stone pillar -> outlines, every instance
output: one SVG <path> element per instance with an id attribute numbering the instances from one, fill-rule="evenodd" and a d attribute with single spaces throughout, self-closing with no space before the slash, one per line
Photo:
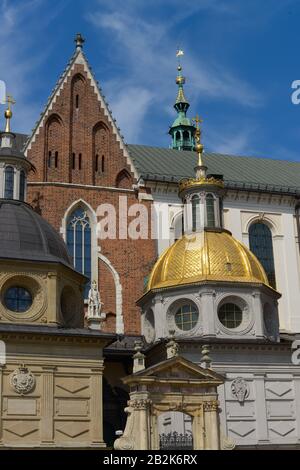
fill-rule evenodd
<path id="1" fill-rule="evenodd" d="M 103 365 L 103 361 L 101 361 L 101 366 L 91 370 L 91 405 L 90 409 L 91 417 L 91 424 L 90 428 L 91 432 L 91 437 L 92 445 L 99 447 L 106 447 L 106 446 L 103 440 L 103 389 L 102 384 L 103 372 L 104 368 Z"/>
<path id="2" fill-rule="evenodd" d="M 156 337 L 158 338 L 163 337 L 167 337 L 169 333 L 168 330 L 167 326 L 165 309 L 164 302 L 161 295 L 157 295 L 154 301 L 155 301 L 153 308 L 155 324 Z"/>
<path id="3" fill-rule="evenodd" d="M 148 397 L 148 392 L 142 392 L 142 395 L 138 392 L 130 395 L 130 400 L 128 403 L 129 407 L 132 411 L 131 412 L 131 423 L 127 422 L 124 434 L 123 433 L 124 438 L 130 437 L 132 441 L 134 450 L 150 450 L 151 435 L 151 421 L 149 413 L 149 407 L 151 403 Z M 129 427 L 127 426 L 130 424 L 132 425 L 131 434 L 132 435 L 128 436 Z"/>
<path id="4" fill-rule="evenodd" d="M 58 321 L 57 312 L 61 311 L 60 310 L 60 307 L 58 303 L 60 299 L 59 299 L 57 294 L 58 290 L 57 285 L 57 274 L 54 272 L 48 272 L 47 286 L 48 290 L 48 323 L 56 324 L 60 323 Z M 62 317 L 61 320 L 62 322 Z"/>
<path id="5" fill-rule="evenodd" d="M 198 411 L 194 414 L 193 415 L 192 427 L 193 439 L 193 446 L 194 450 L 204 450 L 205 448 L 205 427 L 203 410 L 203 406 L 199 404 L 199 411 Z"/>
<path id="6" fill-rule="evenodd" d="M 155 413 L 150 416 L 151 421 L 151 425 L 150 423 L 151 428 L 151 432 L 150 434 L 151 438 L 150 449 L 153 450 L 159 450 L 160 448 L 159 438 L 158 425 L 158 418 L 156 413 Z"/>
<path id="7" fill-rule="evenodd" d="M 263 338 L 265 336 L 264 333 L 264 323 L 262 305 L 261 299 L 261 295 L 259 291 L 255 291 L 252 295 L 253 301 L 252 299 L 253 305 L 253 310 L 255 313 L 255 336 L 259 338 Z"/>
<path id="8" fill-rule="evenodd" d="M 191 233 L 192 231 L 193 224 L 192 221 L 192 209 L 191 196 L 189 195 L 187 195 L 185 199 L 184 210 L 184 233 L 187 234 Z"/>
<path id="9" fill-rule="evenodd" d="M 199 196 L 200 196 L 199 207 L 198 206 L 199 214 L 199 227 L 196 228 L 202 230 L 203 230 L 206 224 L 206 201 L 205 196 L 206 198 L 206 194 L 205 192 L 201 192 Z"/>
<path id="10" fill-rule="evenodd" d="M 210 401 L 204 403 L 204 413 L 205 433 L 206 437 L 205 442 L 205 450 L 216 450 L 220 449 L 220 437 L 219 428 L 218 405 L 218 401 L 214 400 Z"/>
<path id="11" fill-rule="evenodd" d="M 54 445 L 54 374 L 57 366 L 44 366 L 42 375 L 40 379 L 42 382 L 41 405 L 41 444 L 50 445 Z"/>
<path id="12" fill-rule="evenodd" d="M 149 421 L 148 412 L 149 400 L 141 399 L 143 400 L 138 400 L 136 403 L 137 408 L 136 408 L 139 412 L 140 435 L 140 445 L 139 450 L 148 450 L 149 448 L 150 440 L 150 436 Z"/>
<path id="13" fill-rule="evenodd" d="M 215 291 L 210 289 L 201 292 L 202 317 L 203 323 L 203 335 L 216 336 L 215 319 L 214 305 Z"/>
<path id="14" fill-rule="evenodd" d="M 15 168 L 14 171 L 14 198 L 15 200 L 19 200 L 20 184 L 20 170 L 19 168 Z"/>

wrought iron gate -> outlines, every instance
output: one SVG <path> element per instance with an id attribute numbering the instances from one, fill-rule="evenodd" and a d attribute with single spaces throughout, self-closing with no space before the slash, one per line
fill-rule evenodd
<path id="1" fill-rule="evenodd" d="M 159 435 L 160 443 L 160 449 L 163 450 L 193 450 L 193 438 L 192 433 L 187 433 L 183 434 L 177 433 L 175 430 L 175 432 L 164 434 L 164 433 Z"/>

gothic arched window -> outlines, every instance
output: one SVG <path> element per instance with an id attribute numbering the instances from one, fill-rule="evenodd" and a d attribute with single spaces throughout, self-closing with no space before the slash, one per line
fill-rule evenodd
<path id="1" fill-rule="evenodd" d="M 14 168 L 10 166 L 7 166 L 5 170 L 5 187 L 4 198 L 7 199 L 13 199 L 14 193 Z"/>
<path id="2" fill-rule="evenodd" d="M 200 209 L 199 204 L 200 206 L 200 199 L 198 195 L 194 195 L 192 198 L 192 227 L 193 231 L 196 231 L 199 227 L 199 223 L 200 215 L 199 211 Z"/>
<path id="3" fill-rule="evenodd" d="M 83 208 L 78 208 L 72 212 L 68 219 L 67 226 L 67 246 L 69 254 L 72 258 L 75 269 L 86 276 L 91 280 L 91 229 L 90 220 L 86 212 Z M 87 298 L 89 287 L 90 289 L 90 280 L 85 287 L 84 297 Z"/>
<path id="4" fill-rule="evenodd" d="M 25 197 L 25 172 L 22 170 L 20 173 L 20 182 L 19 195 L 19 199 L 22 201 L 24 201 Z"/>
<path id="5" fill-rule="evenodd" d="M 206 199 L 206 204 L 207 222 L 207 226 L 210 227 L 215 227 L 215 209 L 214 198 L 211 194 L 207 194 Z"/>
<path id="6" fill-rule="evenodd" d="M 276 288 L 275 268 L 274 261 L 273 247 L 272 234 L 270 228 L 265 224 L 261 222 L 256 222 L 251 225 L 249 229 L 249 243 L 250 249 L 255 255 L 258 259 L 262 265 L 267 275 L 269 283 L 273 288 Z"/>

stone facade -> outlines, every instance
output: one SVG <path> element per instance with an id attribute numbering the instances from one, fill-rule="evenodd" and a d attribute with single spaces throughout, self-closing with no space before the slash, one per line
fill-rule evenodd
<path id="1" fill-rule="evenodd" d="M 0 448 L 63 448 L 67 447 L 84 448 L 104 448 L 103 428 L 102 393 L 103 360 L 101 351 L 108 340 L 100 334 L 92 336 L 87 331 L 80 336 L 67 331 L 62 334 L 50 327 L 50 331 L 25 331 L 20 328 L 8 332 L 0 325 L 0 339 L 6 342 L 7 363 L 0 367 Z"/>

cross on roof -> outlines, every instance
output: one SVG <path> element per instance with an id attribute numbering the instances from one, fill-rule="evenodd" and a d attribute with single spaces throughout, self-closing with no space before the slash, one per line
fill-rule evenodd
<path id="1" fill-rule="evenodd" d="M 199 117 L 198 113 L 195 118 L 191 119 L 196 123 L 196 128 L 199 129 L 199 124 L 203 122 L 203 120 Z"/>
<path id="2" fill-rule="evenodd" d="M 11 105 L 15 104 L 16 102 L 12 96 L 11 95 L 7 95 L 6 98 L 6 102 L 8 105 L 8 109 L 11 110 Z"/>

